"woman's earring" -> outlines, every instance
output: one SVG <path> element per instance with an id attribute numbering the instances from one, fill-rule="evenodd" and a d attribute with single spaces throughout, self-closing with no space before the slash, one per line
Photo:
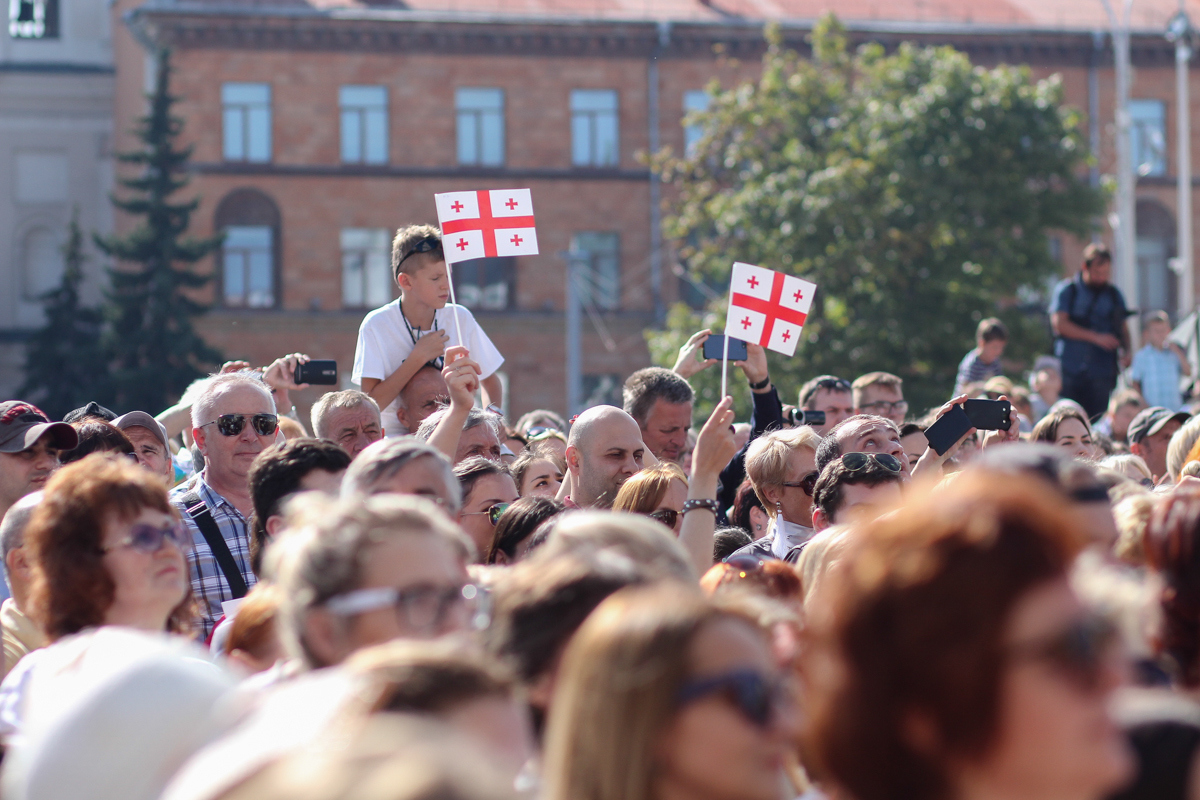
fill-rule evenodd
<path id="1" fill-rule="evenodd" d="M 777 516 L 782 517 L 782 510 L 781 503 L 777 500 L 775 504 Z"/>

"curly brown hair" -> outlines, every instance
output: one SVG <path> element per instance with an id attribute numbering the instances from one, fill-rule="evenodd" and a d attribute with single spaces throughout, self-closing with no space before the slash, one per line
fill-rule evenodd
<path id="1" fill-rule="evenodd" d="M 113 519 L 130 520 L 148 508 L 179 518 L 178 511 L 171 505 L 161 479 L 127 459 L 110 454 L 96 453 L 59 470 L 47 484 L 45 495 L 31 519 L 24 541 L 32 563 L 31 616 L 41 624 L 49 639 L 55 641 L 89 627 L 102 625 L 115 596 L 115 585 L 103 561 L 102 543 L 106 521 Z M 190 584 L 186 595 L 167 621 L 168 632 L 190 634 L 195 613 Z"/>

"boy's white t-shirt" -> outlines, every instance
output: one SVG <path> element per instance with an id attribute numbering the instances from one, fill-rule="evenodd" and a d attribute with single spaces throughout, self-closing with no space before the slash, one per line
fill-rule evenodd
<path id="1" fill-rule="evenodd" d="M 412 351 L 414 343 L 398 299 L 367 314 L 360 326 L 351 380 L 360 387 L 364 378 L 386 379 L 397 370 Z M 435 311 L 434 328 L 448 332 L 448 346 L 466 345 L 472 359 L 479 364 L 482 379 L 489 377 L 505 362 L 503 357 L 467 308 L 451 303 Z M 404 434 L 396 415 L 398 397 L 382 410 L 382 421 L 386 437 Z M 461 342 L 458 333 L 459 324 L 462 332 Z"/>

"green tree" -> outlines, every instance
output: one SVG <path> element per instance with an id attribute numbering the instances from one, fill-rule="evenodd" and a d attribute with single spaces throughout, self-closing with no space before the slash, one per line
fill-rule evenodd
<path id="1" fill-rule="evenodd" d="M 771 356 L 773 374 L 789 402 L 804 379 L 826 372 L 849 377 L 881 368 L 902 375 L 914 412 L 944 402 L 950 395 L 958 362 L 973 345 L 974 326 L 983 316 L 1000 315 L 1014 331 L 1006 357 L 1026 359 L 1048 343 L 1045 323 L 1029 319 L 1016 300 L 1040 289 L 1061 269 L 1049 253 L 1048 230 L 1085 236 L 1106 198 L 1081 177 L 1089 161 L 1077 111 L 1065 105 L 1058 76 L 1035 82 L 1024 67 L 981 68 L 953 49 L 902 45 L 889 55 L 879 44 L 866 44 L 851 52 L 837 20 L 826 16 L 813 31 L 811 59 L 783 47 L 777 30 L 770 29 L 760 80 L 725 91 L 713 84 L 711 108 L 690 121 L 703 124 L 706 133 L 686 158 L 659 152 L 653 165 L 675 190 L 676 202 L 666 224 L 693 279 L 727 280 L 733 261 L 746 261 L 805 277 L 819 285 L 802 343 L 793 359 Z M 669 327 L 649 339 L 659 363 L 669 364 L 687 332 Z M 716 370 L 708 370 L 700 382 L 701 394 L 715 396 Z M 711 322 L 723 327 L 724 300 L 714 303 Z M 704 321 L 680 312 L 671 318 L 689 324 Z"/>
<path id="2" fill-rule="evenodd" d="M 118 156 L 122 162 L 142 167 L 139 175 L 119 181 L 131 194 L 126 198 L 111 198 L 116 208 L 142 219 L 126 236 L 94 237 L 99 248 L 118 262 L 109 272 L 111 287 L 108 293 L 106 347 L 111 367 L 112 401 L 118 409 L 141 409 L 155 414 L 183 393 L 188 384 L 205 373 L 204 366 L 219 364 L 223 358 L 194 331 L 193 320 L 207 309 L 195 296 L 212 279 L 197 272 L 194 265 L 221 247 L 221 236 L 199 239 L 185 235 L 200 199 L 173 202 L 171 198 L 189 183 L 184 170 L 193 148 L 175 146 L 184 123 L 170 112 L 177 99 L 170 94 L 170 56 L 166 50 L 158 52 L 156 87 L 149 99 L 149 113 L 139 121 L 137 133 L 145 148 Z"/>
<path id="3" fill-rule="evenodd" d="M 25 381 L 19 392 L 20 396 L 36 403 L 54 419 L 60 419 L 68 412 L 94 399 L 107 399 L 105 358 L 100 342 L 103 317 L 100 309 L 81 305 L 80 293 L 86 256 L 83 251 L 83 236 L 76 211 L 69 223 L 66 242 L 63 247 L 64 271 L 60 285 L 41 296 L 46 322 L 31 338 L 26 349 Z"/>

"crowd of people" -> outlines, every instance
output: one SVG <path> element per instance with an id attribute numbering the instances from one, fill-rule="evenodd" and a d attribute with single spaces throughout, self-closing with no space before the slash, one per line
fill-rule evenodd
<path id="1" fill-rule="evenodd" d="M 401 298 L 363 321 L 353 389 L 324 393 L 302 421 L 293 407 L 299 352 L 257 370 L 239 361 L 196 383 L 173 408 L 112 411 L 92 402 L 55 422 L 23 399 L 0 403 L 0 547 L 8 595 L 0 609 L 4 677 L 0 687 L 0 791 L 6 799 L 321 800 L 793 800 L 1070 800 L 1200 797 L 1200 425 L 1178 390 L 1188 363 L 1167 344 L 1162 315 L 1149 315 L 1127 387 L 1116 385 L 1129 344 L 1122 298 L 1107 287 L 1106 250 L 1092 247 L 1079 277 L 1060 286 L 1053 303 L 1057 353 L 1038 359 L 1026 388 L 1004 376 L 1005 325 L 985 318 L 947 404 L 914 416 L 893 373 L 814 377 L 786 404 L 773 383 L 764 349 L 751 343 L 731 389 L 751 396 L 751 419 L 737 423 L 730 396 L 697 421 L 690 378 L 715 364 L 699 357 L 709 330 L 690 337 L 673 368 L 640 369 L 623 384 L 623 406 L 593 406 L 569 421 L 549 409 L 506 420 L 495 370 L 504 359 L 466 309 L 446 304 L 447 276 L 436 228 L 400 230 L 392 256 Z M 1006 401 L 1012 409 L 996 429 L 968 430 L 944 452 L 929 445 L 925 431 L 972 398 Z"/>

